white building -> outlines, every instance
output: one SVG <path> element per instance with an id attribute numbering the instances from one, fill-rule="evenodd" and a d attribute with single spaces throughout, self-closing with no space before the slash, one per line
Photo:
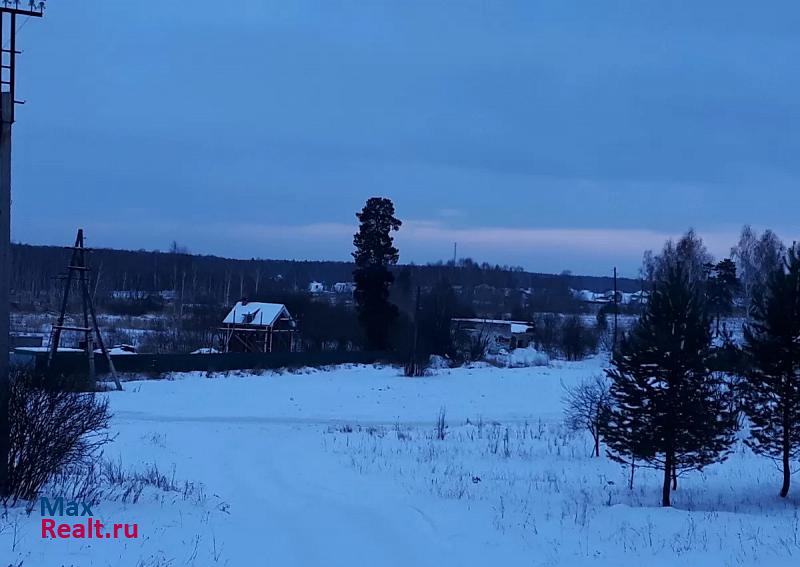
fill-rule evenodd
<path id="1" fill-rule="evenodd" d="M 355 289 L 355 282 L 340 282 L 333 285 L 333 292 L 340 294 L 352 294 Z"/>

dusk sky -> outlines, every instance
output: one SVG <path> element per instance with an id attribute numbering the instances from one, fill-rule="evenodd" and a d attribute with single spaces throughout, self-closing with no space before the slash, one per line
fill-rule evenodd
<path id="1" fill-rule="evenodd" d="M 15 128 L 13 238 L 28 243 L 67 244 L 81 225 L 93 246 L 165 250 L 174 239 L 194 252 L 242 257 L 349 260 L 357 212 L 369 196 L 392 197 L 404 226 L 397 237 L 402 263 L 450 259 L 454 240 L 461 256 L 545 272 L 609 273 L 614 265 L 634 276 L 643 252 L 694 226 L 717 256 L 726 255 L 743 223 L 772 228 L 789 243 L 800 233 L 800 6 L 797 2 L 665 1 L 337 1 L 142 2 L 49 0 L 45 19 L 25 23 L 19 35 L 18 97 L 29 102 L 18 110 Z"/>

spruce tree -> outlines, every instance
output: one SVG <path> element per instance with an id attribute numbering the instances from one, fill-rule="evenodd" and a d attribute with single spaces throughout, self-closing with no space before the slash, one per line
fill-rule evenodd
<path id="1" fill-rule="evenodd" d="M 395 209 L 391 199 L 374 197 L 369 199 L 361 212 L 356 214 L 360 222 L 359 231 L 354 236 L 355 251 L 352 253 L 356 266 L 354 273 L 355 287 L 354 295 L 358 310 L 359 318 L 365 333 L 366 347 L 371 350 L 387 350 L 390 346 L 390 331 L 399 314 L 397 307 L 389 301 L 390 287 L 394 279 L 390 266 L 396 265 L 399 259 L 399 251 L 393 244 L 392 232 L 399 230 L 402 223 L 395 216 Z"/>
<path id="2" fill-rule="evenodd" d="M 703 295 L 679 263 L 665 268 L 655 286 L 646 310 L 638 324 L 624 340 L 607 373 L 612 382 L 610 392 L 613 404 L 602 434 L 613 458 L 623 462 L 636 463 L 663 470 L 662 506 L 670 506 L 671 483 L 676 488 L 677 475 L 690 470 L 697 470 L 725 458 L 733 441 L 735 421 L 723 396 L 720 381 L 707 367 L 706 362 L 711 344 L 710 322 Z"/>
<path id="3" fill-rule="evenodd" d="M 791 473 L 790 462 L 800 457 L 800 263 L 797 246 L 789 250 L 785 262 L 769 276 L 764 292 L 753 295 L 750 323 L 745 326 L 745 350 L 748 366 L 744 388 L 744 408 L 750 422 L 750 437 L 746 442 L 754 452 L 768 456 L 780 462 L 783 474 L 783 484 L 779 495 L 786 498 L 790 487 Z"/>

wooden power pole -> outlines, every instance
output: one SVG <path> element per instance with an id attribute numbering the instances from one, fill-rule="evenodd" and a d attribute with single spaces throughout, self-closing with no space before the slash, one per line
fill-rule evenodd
<path id="1" fill-rule="evenodd" d="M 17 17 L 43 17 L 44 1 L 35 2 L 31 0 L 27 3 L 28 9 L 20 8 L 20 1 L 1 0 L 0 5 L 0 86 L 0 496 L 7 496 L 8 462 L 10 443 L 9 398 L 10 394 L 9 365 L 11 238 L 10 228 L 11 222 L 10 210 L 11 202 L 11 137 L 15 114 L 15 105 L 23 103 L 15 98 L 16 64 L 16 56 L 20 53 L 16 48 Z"/>
<path id="2" fill-rule="evenodd" d="M 612 353 L 616 353 L 617 344 L 618 336 L 618 323 L 619 301 L 618 294 L 617 273 L 617 269 L 618 268 L 614 267 L 613 274 L 614 296 L 613 295 L 614 306 L 613 341 Z"/>
<path id="3" fill-rule="evenodd" d="M 95 368 L 95 346 L 99 347 L 108 364 L 110 373 L 118 390 L 123 390 L 110 354 L 106 347 L 99 329 L 94 304 L 90 290 L 88 273 L 90 270 L 87 259 L 87 250 L 84 245 L 84 234 L 82 229 L 78 229 L 75 244 L 72 248 L 72 254 L 67 269 L 67 274 L 63 276 L 65 282 L 60 313 L 56 323 L 52 328 L 49 344 L 47 363 L 48 369 L 51 369 L 60 347 L 62 332 L 67 331 L 77 332 L 84 336 L 83 346 L 87 357 L 90 382 L 94 383 L 96 377 Z M 82 326 L 66 325 L 66 314 L 69 302 L 69 296 L 73 282 L 79 285 L 82 305 Z"/>

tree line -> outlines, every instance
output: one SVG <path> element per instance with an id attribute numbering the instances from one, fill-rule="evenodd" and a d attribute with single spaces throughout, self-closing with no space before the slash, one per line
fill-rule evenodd
<path id="1" fill-rule="evenodd" d="M 165 250 L 117 250 L 95 247 L 90 254 L 92 288 L 97 306 L 123 309 L 123 300 L 113 298 L 113 291 L 141 292 L 144 297 L 166 290 L 174 292 L 175 300 L 181 303 L 228 306 L 245 296 L 251 299 L 276 294 L 304 293 L 313 280 L 329 285 L 353 281 L 354 262 L 222 258 L 217 256 L 192 254 L 175 241 Z M 500 290 L 484 298 L 480 295 L 490 293 L 477 288 L 486 286 L 497 290 L 531 288 L 542 291 L 541 305 L 559 308 L 558 303 L 569 299 L 565 293 L 570 288 L 603 291 L 613 288 L 612 278 L 563 274 L 558 275 L 527 272 L 520 268 L 477 262 L 469 258 L 426 265 L 398 264 L 389 267 L 401 285 L 405 279 L 428 290 L 443 279 L 462 289 L 464 297 L 476 297 L 487 302 L 489 310 L 510 311 L 519 303 L 519 297 L 506 299 Z M 19 310 L 51 309 L 58 306 L 63 283 L 55 277 L 65 271 L 71 251 L 65 247 L 32 245 L 16 243 L 12 247 L 11 287 L 13 306 Z M 156 311 L 163 307 L 156 297 L 148 301 L 127 301 L 129 310 Z M 640 284 L 638 280 L 621 278 L 618 285 L 625 291 L 638 291 Z"/>
<path id="2" fill-rule="evenodd" d="M 701 240 L 692 230 L 676 243 L 668 242 L 659 255 L 645 255 L 644 269 L 652 286 L 650 301 L 636 326 L 624 336 L 613 355 L 604 380 L 594 378 L 566 391 L 568 423 L 590 430 L 595 442 L 594 454 L 598 456 L 601 437 L 611 458 L 629 467 L 631 487 L 636 467 L 652 467 L 663 472 L 661 505 L 669 506 L 680 476 L 725 460 L 731 452 L 737 431 L 742 427 L 746 433 L 746 445 L 757 454 L 773 459 L 782 472 L 781 497 L 789 495 L 792 463 L 800 458 L 800 247 L 793 245 L 787 249 L 769 230 L 760 237 L 747 226 L 730 259 L 714 264 Z M 740 345 L 729 332 L 719 332 L 719 320 L 737 296 L 745 299 L 747 316 Z"/>

